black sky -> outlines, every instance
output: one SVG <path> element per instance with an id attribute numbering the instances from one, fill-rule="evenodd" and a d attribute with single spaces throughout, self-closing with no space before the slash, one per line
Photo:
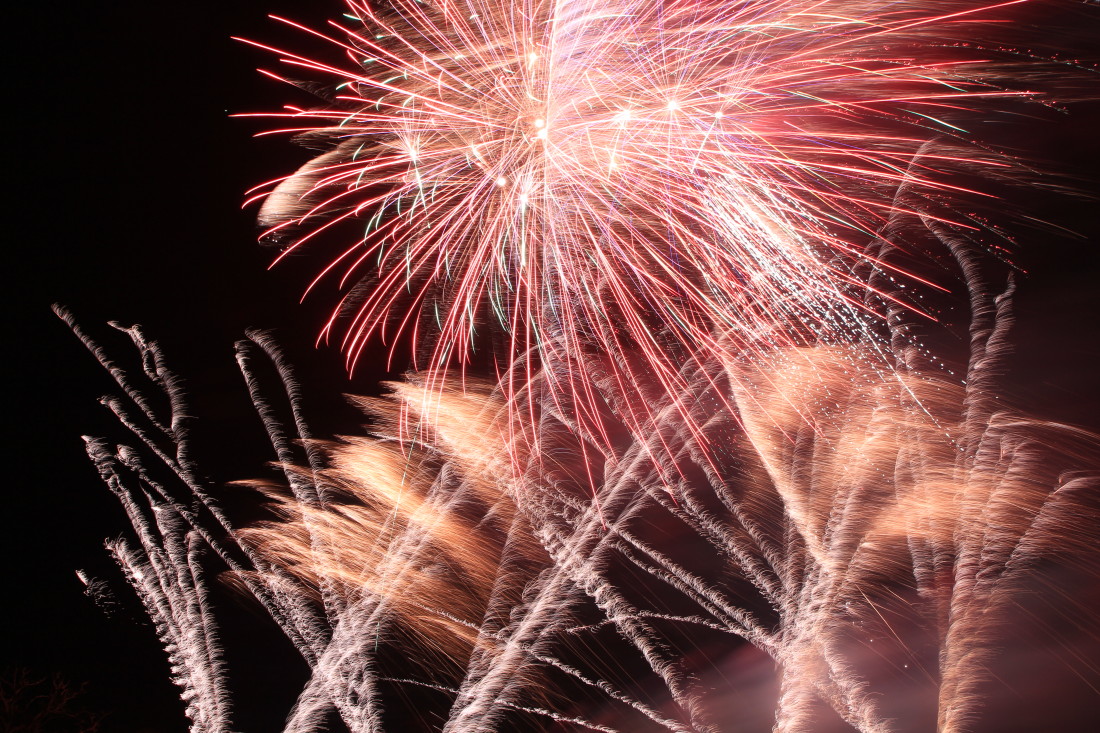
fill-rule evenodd
<path id="1" fill-rule="evenodd" d="M 256 245 L 252 211 L 241 212 L 239 203 L 246 188 L 291 170 L 309 156 L 282 138 L 252 139 L 262 123 L 229 118 L 231 112 L 271 110 L 294 94 L 253 71 L 274 60 L 229 39 L 233 34 L 268 41 L 288 37 L 264 16 L 272 12 L 315 23 L 339 12 L 338 1 L 238 0 L 159 3 L 22 3 L 6 27 L 15 54 L 4 69 L 10 86 L 7 143 L 16 195 L 6 217 L 8 414 L 9 431 L 4 505 L 3 634 L 0 638 L 0 669 L 25 668 L 42 675 L 57 672 L 89 689 L 85 704 L 109 714 L 107 730 L 182 731 L 187 726 L 151 628 L 126 610 L 107 617 L 86 598 L 74 572 L 80 567 L 106 577 L 115 572 L 102 549 L 102 540 L 125 530 L 125 519 L 84 458 L 80 434 L 109 434 L 117 428 L 96 399 L 113 385 L 49 309 L 54 301 L 67 305 L 91 332 L 108 335 L 107 320 L 141 324 L 164 345 L 176 369 L 190 379 L 200 412 L 224 440 L 256 432 L 232 358 L 232 343 L 248 327 L 275 328 L 316 390 L 315 412 L 338 410 L 340 391 L 372 391 L 380 373 L 368 373 L 349 387 L 335 348 L 310 348 L 332 299 L 295 302 L 307 279 L 301 268 L 266 269 L 273 253 Z M 1020 260 L 1030 272 L 1021 285 L 1014 380 L 1021 401 L 1049 417 L 1100 428 L 1097 358 L 1100 354 L 1100 202 L 1052 194 L 1036 194 L 1028 203 L 1082 236 L 1022 238 Z M 1100 112 L 1095 104 L 1080 104 L 1070 116 L 1049 115 L 1030 126 L 1028 146 L 1080 177 L 1081 189 L 1095 189 L 1100 176 Z M 214 466 L 222 479 L 246 478 L 261 453 L 248 446 Z M 115 338 L 116 353 L 126 354 L 124 341 Z M 258 719 L 252 730 L 266 730 L 269 721 Z M 347 426 L 343 413 L 330 427 Z"/>
<path id="2" fill-rule="evenodd" d="M 240 211 L 245 189 L 293 169 L 310 156 L 284 139 L 254 140 L 261 123 L 230 118 L 230 113 L 273 109 L 295 93 L 255 73 L 273 59 L 230 39 L 234 35 L 270 40 L 281 36 L 267 12 L 320 22 L 325 10 L 290 2 L 241 1 L 158 4 L 126 0 L 114 3 L 20 4 L 21 17 L 7 25 L 18 52 L 8 74 L 15 127 L 7 136 L 18 174 L 8 177 L 19 188 L 8 218 L 7 353 L 10 431 L 4 521 L 3 634 L 0 638 L 0 670 L 27 669 L 37 676 L 60 673 L 72 684 L 89 686 L 83 705 L 108 714 L 107 730 L 185 731 L 186 723 L 159 644 L 134 603 L 109 617 L 84 596 L 76 568 L 107 577 L 117 573 L 103 551 L 103 539 L 122 533 L 126 520 L 84 456 L 81 434 L 123 437 L 97 400 L 114 386 L 49 308 L 62 302 L 120 358 L 131 356 L 125 342 L 105 327 L 108 320 L 142 324 L 168 351 L 213 430 L 209 442 L 235 446 L 214 459 L 221 480 L 250 477 L 268 456 L 257 448 L 258 425 L 251 416 L 233 358 L 233 344 L 248 327 L 275 328 L 310 383 L 332 385 L 319 400 L 317 411 L 340 410 L 339 392 L 349 389 L 338 352 L 311 348 L 327 303 L 296 304 L 305 280 L 293 267 L 267 272 L 273 253 L 256 245 L 255 210 Z M 268 730 L 287 712 L 284 708 L 247 730 Z"/>

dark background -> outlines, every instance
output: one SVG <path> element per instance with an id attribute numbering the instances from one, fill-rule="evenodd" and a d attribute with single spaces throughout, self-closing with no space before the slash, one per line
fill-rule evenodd
<path id="1" fill-rule="evenodd" d="M 304 42 L 264 18 L 269 11 L 315 25 L 341 11 L 337 0 L 315 3 L 246 0 L 153 4 L 128 0 L 111 3 L 22 4 L 6 28 L 14 56 L 6 66 L 9 105 L 7 147 L 16 164 L 7 177 L 18 189 L 5 218 L 7 274 L 6 338 L 8 435 L 3 507 L 3 616 L 0 669 L 25 669 L 40 676 L 56 673 L 87 689 L 82 705 L 106 715 L 107 730 L 185 731 L 181 705 L 152 629 L 127 597 L 108 615 L 85 597 L 76 568 L 107 578 L 117 573 L 101 548 L 104 538 L 123 532 L 126 520 L 85 459 L 80 434 L 117 434 L 117 427 L 96 399 L 113 385 L 49 308 L 60 301 L 119 355 L 128 354 L 125 342 L 103 325 L 109 320 L 142 324 L 164 347 L 175 369 L 185 376 L 212 448 L 205 464 L 220 481 L 253 477 L 266 456 L 233 362 L 232 345 L 247 327 L 275 328 L 312 389 L 310 407 L 326 431 L 343 430 L 356 421 L 340 403 L 340 391 L 371 392 L 383 372 L 374 364 L 349 385 L 336 347 L 310 348 L 334 300 L 325 294 L 296 303 L 316 263 L 266 270 L 274 253 L 257 246 L 253 213 L 239 208 L 245 189 L 291 170 L 310 156 L 281 138 L 251 138 L 265 123 L 228 117 L 231 112 L 268 111 L 289 100 L 308 105 L 308 97 L 255 74 L 256 66 L 275 67 L 271 57 L 229 39 L 234 34 L 302 50 Z M 1028 273 L 1020 288 L 1012 399 L 1042 416 L 1100 428 L 1097 370 L 1100 305 L 1100 202 L 1036 191 L 1005 202 L 1006 210 L 1025 205 L 1080 235 L 1060 237 L 1044 232 L 1022 237 L 1017 260 Z M 1100 168 L 1100 115 L 1095 104 L 1077 104 L 1071 116 L 1044 112 L 1011 138 L 1077 179 L 1081 190 L 1095 190 Z M 275 701 L 240 721 L 246 731 L 270 730 L 283 718 L 302 670 L 290 656 L 272 652 L 271 659 L 240 659 L 249 680 L 250 708 L 267 696 Z M 246 608 L 230 633 L 262 637 L 266 620 Z M 1092 29 L 1068 41 L 1067 55 L 1088 52 L 1096 20 Z"/>
<path id="2" fill-rule="evenodd" d="M 5 676 L 21 668 L 40 678 L 58 672 L 72 685 L 87 687 L 76 707 L 103 715 L 106 730 L 186 731 L 183 707 L 153 629 L 123 586 L 110 615 L 85 596 L 76 569 L 113 580 L 120 576 L 103 549 L 103 539 L 123 533 L 126 518 L 85 457 L 81 434 L 125 438 L 97 398 L 118 389 L 49 307 L 62 303 L 121 361 L 133 367 L 128 341 L 105 323 L 139 324 L 163 346 L 202 419 L 203 466 L 220 481 L 255 477 L 269 459 L 233 357 L 233 344 L 249 327 L 274 328 L 308 383 L 321 386 L 310 405 L 331 429 L 352 424 L 339 396 L 342 391 L 373 391 L 381 373 L 370 364 L 355 387 L 350 387 L 337 348 L 312 348 L 333 299 L 323 294 L 299 306 L 308 273 L 293 263 L 268 272 L 275 251 L 257 246 L 256 209 L 240 210 L 246 189 L 292 170 L 312 156 L 283 138 L 252 138 L 267 122 L 229 118 L 231 113 L 270 111 L 287 102 L 309 103 L 311 97 L 258 75 L 257 66 L 275 67 L 274 57 L 230 39 L 234 35 L 301 48 L 301 39 L 266 18 L 269 12 L 320 25 L 340 4 L 241 0 L 157 4 L 125 0 L 109 3 L 20 4 L 21 19 L 8 21 L 19 52 L 7 68 L 15 127 L 6 140 L 18 168 L 16 198 L 7 223 L 6 350 L 9 433 L 3 517 L 3 615 L 0 668 Z M 302 673 L 292 656 L 278 654 L 239 659 L 252 697 L 241 706 L 245 731 L 273 730 L 284 717 Z M 246 607 L 226 635 L 265 644 L 270 621 Z"/>

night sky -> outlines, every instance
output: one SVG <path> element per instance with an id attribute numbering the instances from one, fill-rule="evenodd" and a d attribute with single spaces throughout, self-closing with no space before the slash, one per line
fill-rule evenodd
<path id="1" fill-rule="evenodd" d="M 333 425 L 353 425 L 328 418 L 344 409 L 339 392 L 350 390 L 338 351 L 311 347 L 330 301 L 320 298 L 298 306 L 305 275 L 292 266 L 268 273 L 273 251 L 256 245 L 255 209 L 240 210 L 245 189 L 293 169 L 311 154 L 280 139 L 252 139 L 264 123 L 230 118 L 231 113 L 274 109 L 296 93 L 254 72 L 272 59 L 231 39 L 235 35 L 268 40 L 284 37 L 267 12 L 321 21 L 327 9 L 301 9 L 301 3 L 241 1 L 158 4 L 128 2 L 21 5 L 25 17 L 9 24 L 22 52 L 7 79 L 15 85 L 16 129 L 8 138 L 21 172 L 12 178 L 19 188 L 8 230 L 9 269 L 7 350 L 11 384 L 9 479 L 3 521 L 5 603 L 0 667 L 44 676 L 58 672 L 72 684 L 89 688 L 78 704 L 93 712 L 107 713 L 106 730 L 182 731 L 187 725 L 163 654 L 139 607 L 120 584 L 120 607 L 107 616 L 84 595 L 75 569 L 111 579 L 119 577 L 101 544 L 126 529 L 126 519 L 84 456 L 81 434 L 126 438 L 97 399 L 115 386 L 49 307 L 61 302 L 123 362 L 134 353 L 106 322 L 140 323 L 166 350 L 209 426 L 207 468 L 222 481 L 259 476 L 268 457 L 233 358 L 233 343 L 249 327 L 274 328 L 309 383 L 325 385 L 311 405 Z M 291 697 L 283 705 L 247 730 L 272 729 L 285 716 Z M 246 608 L 239 634 L 267 621 Z M 358 391 L 371 391 L 380 374 L 368 371 Z"/>
<path id="2" fill-rule="evenodd" d="M 84 457 L 81 434 L 125 436 L 97 399 L 114 385 L 49 308 L 62 302 L 121 359 L 131 356 L 124 338 L 112 333 L 106 322 L 141 323 L 187 380 L 196 410 L 206 422 L 204 465 L 219 482 L 258 476 L 267 457 L 233 360 L 232 344 L 249 327 L 273 328 L 313 388 L 310 409 L 324 433 L 345 430 L 356 424 L 339 393 L 374 392 L 384 370 L 374 363 L 349 385 L 336 347 L 311 348 L 333 300 L 323 295 L 297 304 L 315 261 L 267 270 L 274 252 L 256 245 L 255 209 L 239 209 L 246 188 L 294 169 L 311 155 L 280 137 L 253 139 L 264 122 L 229 118 L 231 113 L 274 109 L 288 100 L 308 105 L 309 97 L 255 74 L 256 66 L 275 66 L 267 55 L 229 39 L 235 35 L 302 48 L 301 40 L 265 19 L 269 12 L 316 23 L 340 11 L 337 1 L 304 3 L 285 0 L 160 3 L 22 3 L 6 29 L 18 52 L 4 69 L 10 85 L 7 146 L 16 163 L 16 199 L 7 216 L 8 306 L 6 349 L 9 436 L 3 541 L 4 634 L 0 639 L 0 669 L 59 675 L 88 688 L 79 705 L 107 715 L 104 730 L 183 731 L 187 723 L 153 633 L 102 548 L 103 539 L 125 531 L 126 520 Z M 1100 391 L 1097 386 L 1100 325 L 1100 202 L 1050 192 L 1026 194 L 1027 204 L 1079 237 L 1032 233 L 1021 236 L 1018 263 L 1029 272 L 1020 287 L 1012 399 L 1038 415 L 1100 429 Z M 1077 104 L 1071 116 L 1042 113 L 1013 139 L 1078 179 L 1081 190 L 1097 190 L 1100 167 L 1100 106 Z M 271 730 L 284 715 L 303 669 L 274 650 L 263 664 L 243 659 L 254 718 L 242 715 L 242 729 Z M 119 606 L 108 614 L 90 602 L 74 572 L 81 567 L 119 587 Z M 243 604 L 230 632 L 262 638 L 267 620 Z M 1100 36 L 1099 13 L 1092 13 L 1094 25 L 1071 43 L 1082 53 Z M 264 689 L 279 703 L 256 705 Z"/>

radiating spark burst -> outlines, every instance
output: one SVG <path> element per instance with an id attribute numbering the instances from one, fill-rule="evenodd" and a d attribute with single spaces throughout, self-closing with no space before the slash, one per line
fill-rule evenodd
<path id="1" fill-rule="evenodd" d="M 427 383 L 442 382 L 449 367 L 467 364 L 492 319 L 504 328 L 507 381 L 517 393 L 540 365 L 548 367 L 550 396 L 575 403 L 575 420 L 600 427 L 601 400 L 592 393 L 594 355 L 634 408 L 627 427 L 640 437 L 653 422 L 645 384 L 671 396 L 685 393 L 682 364 L 813 342 L 843 342 L 876 331 L 875 317 L 863 303 L 869 287 L 856 268 L 892 269 L 864 252 L 864 245 L 894 216 L 909 209 L 894 197 L 903 186 L 927 217 L 943 216 L 956 228 L 973 231 L 982 226 L 938 203 L 971 194 L 943 174 L 966 164 L 992 171 L 1007 165 L 973 148 L 922 148 L 930 137 L 966 139 L 959 113 L 994 99 L 1032 96 L 991 85 L 999 54 L 971 45 L 1020 1 L 992 4 L 963 0 L 882 3 L 846 0 L 641 2 L 625 0 L 419 2 L 392 0 L 384 11 L 350 0 L 347 22 L 332 23 L 334 37 L 317 34 L 343 51 L 348 61 L 336 66 L 277 50 L 290 67 L 330 79 L 336 88 L 329 110 L 288 109 L 289 131 L 328 141 L 332 149 L 285 179 L 260 187 L 261 215 L 270 236 L 290 238 L 283 257 L 354 219 L 363 230 L 314 280 L 337 279 L 342 287 L 365 278 L 370 289 L 353 288 L 325 328 L 327 335 L 346 314 L 345 350 L 352 366 L 372 343 L 406 337 L 427 349 Z"/>

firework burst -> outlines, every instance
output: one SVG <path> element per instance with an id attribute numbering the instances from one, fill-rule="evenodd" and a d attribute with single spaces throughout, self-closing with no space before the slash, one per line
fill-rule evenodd
<path id="1" fill-rule="evenodd" d="M 683 394 L 682 364 L 808 343 L 851 341 L 879 329 L 869 299 L 868 268 L 911 286 L 919 279 L 870 256 L 865 247 L 896 215 L 914 211 L 963 232 L 982 227 L 943 203 L 969 195 L 945 173 L 964 166 L 999 172 L 1007 163 L 956 143 L 967 137 L 956 118 L 988 100 L 1033 96 L 990 84 L 1003 55 L 970 44 L 980 28 L 986 34 L 1015 2 L 738 2 L 395 2 L 383 12 L 356 1 L 326 39 L 347 55 L 339 66 L 278 52 L 294 68 L 332 80 L 331 106 L 323 110 L 288 109 L 289 131 L 331 148 L 293 175 L 260 188 L 261 220 L 292 252 L 354 222 L 359 230 L 309 287 L 329 279 L 351 286 L 325 333 L 344 321 L 343 346 L 352 365 L 374 341 L 413 341 L 432 384 L 486 343 L 503 355 L 504 382 L 519 392 L 540 366 L 550 374 L 549 395 L 573 403 L 575 420 L 602 434 L 602 400 L 593 393 L 593 363 L 635 409 L 627 427 L 638 436 L 652 425 L 653 384 L 664 394 Z M 494 320 L 506 337 L 484 336 Z"/>
<path id="2" fill-rule="evenodd" d="M 129 328 L 149 383 L 113 364 L 85 338 L 131 400 L 107 401 L 143 447 L 89 441 L 89 453 L 126 510 L 137 537 L 110 543 L 169 651 L 196 730 L 231 730 L 229 675 L 207 573 L 216 554 L 234 585 L 264 607 L 309 668 L 286 730 L 320 730 L 338 718 L 352 731 L 550 729 L 716 731 L 747 727 L 727 677 L 738 652 L 754 646 L 775 677 L 760 730 L 982 730 L 983 706 L 999 700 L 1000 647 L 1021 629 L 1020 597 L 1068 578 L 1060 599 L 1096 580 L 1096 437 L 999 406 L 1015 281 L 982 249 L 985 227 L 957 173 L 1015 174 L 1011 162 L 970 142 L 964 123 L 974 110 L 1036 99 L 1004 80 L 1009 50 L 971 39 L 993 37 L 1014 2 L 663 2 L 391 2 L 384 11 L 350 0 L 348 20 L 319 37 L 346 55 L 336 64 L 281 53 L 296 72 L 329 78 L 328 109 L 288 109 L 289 131 L 328 150 L 295 173 L 259 189 L 260 218 L 287 254 L 309 246 L 339 248 L 310 288 L 334 279 L 345 295 L 324 333 L 346 328 L 342 344 L 352 365 L 376 343 L 414 343 L 421 370 L 384 399 L 362 400 L 374 435 L 317 443 L 301 417 L 301 389 L 272 342 L 259 335 L 239 345 L 238 359 L 284 475 L 262 485 L 274 519 L 241 527 L 202 482 L 181 417 L 190 412 L 157 347 Z M 969 298 L 970 313 L 937 332 L 967 332 L 965 357 L 937 359 L 912 325 L 927 317 L 910 290 L 935 287 L 913 264 L 930 251 Z M 481 347 L 499 360 L 494 382 L 456 375 Z M 279 420 L 270 387 L 285 389 L 291 421 Z M 1097 665 L 1084 658 L 1074 671 L 1093 692 Z M 264 353 L 273 360 L 282 385 L 260 378 Z M 1038 613 L 1040 624 L 1084 611 Z M 1074 627 L 1095 637 L 1095 618 Z"/>

